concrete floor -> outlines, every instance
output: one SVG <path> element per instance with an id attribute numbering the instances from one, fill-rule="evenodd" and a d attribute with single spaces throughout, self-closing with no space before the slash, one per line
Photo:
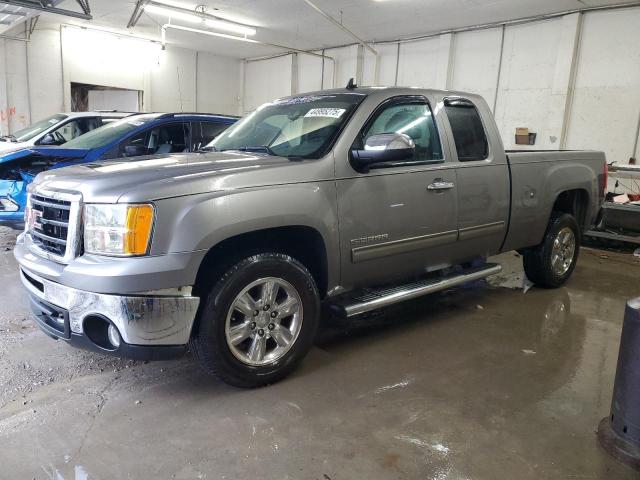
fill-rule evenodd
<path id="1" fill-rule="evenodd" d="M 11 234 L 0 235 L 0 465 L 1 479 L 112 479 L 116 478 L 299 479 L 339 480 L 344 479 L 563 479 L 567 478 L 638 479 L 640 474 L 611 460 L 596 444 L 595 430 L 599 420 L 608 414 L 625 300 L 639 294 L 640 260 L 633 255 L 584 249 L 574 276 L 565 289 L 523 291 L 520 261 L 513 252 L 497 258 L 506 268 L 499 278 L 422 299 L 365 319 L 349 327 L 334 324 L 323 329 L 316 347 L 295 374 L 279 384 L 257 390 L 236 390 L 201 374 L 193 360 L 143 364 L 77 351 L 40 333 L 30 321 L 10 250 Z"/>

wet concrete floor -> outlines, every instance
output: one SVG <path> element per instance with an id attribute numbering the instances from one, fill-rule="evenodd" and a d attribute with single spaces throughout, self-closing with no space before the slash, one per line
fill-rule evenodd
<path id="1" fill-rule="evenodd" d="M 31 322 L 11 251 L 0 249 L 0 479 L 310 479 L 328 480 L 355 479 L 639 479 L 639 474 L 609 458 L 597 445 L 595 430 L 600 419 L 608 415 L 625 301 L 640 294 L 640 260 L 631 254 L 584 249 L 575 274 L 565 288 L 554 290 L 531 289 L 523 293 L 520 260 L 513 252 L 497 257 L 506 270 L 497 278 L 414 301 L 348 325 L 332 323 L 323 328 L 317 344 L 298 371 L 281 383 L 257 390 L 237 390 L 201 374 L 191 356 L 175 362 L 139 363 L 75 350 L 44 335 Z"/>

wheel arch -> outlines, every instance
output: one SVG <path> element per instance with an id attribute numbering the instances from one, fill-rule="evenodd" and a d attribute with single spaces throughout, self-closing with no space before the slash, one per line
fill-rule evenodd
<path id="1" fill-rule="evenodd" d="M 583 188 L 576 188 L 562 191 L 557 194 L 549 217 L 550 219 L 553 212 L 559 212 L 571 214 L 576 220 L 582 233 L 588 226 L 588 216 L 590 201 L 590 196 L 588 191 Z"/>
<path id="2" fill-rule="evenodd" d="M 316 282 L 321 298 L 325 297 L 328 289 L 329 273 L 327 246 L 322 235 L 316 228 L 305 225 L 288 225 L 245 232 L 231 236 L 220 241 L 208 250 L 197 271 L 194 291 L 199 295 L 211 286 L 213 282 L 238 261 L 253 254 L 270 251 L 289 255 L 302 263 L 310 272 Z"/>

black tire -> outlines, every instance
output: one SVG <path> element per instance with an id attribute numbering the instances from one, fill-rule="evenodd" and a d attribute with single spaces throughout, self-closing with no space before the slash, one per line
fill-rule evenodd
<path id="1" fill-rule="evenodd" d="M 569 279 L 576 265 L 579 254 L 581 239 L 580 229 L 577 222 L 573 216 L 567 213 L 553 212 L 550 219 L 544 238 L 541 244 L 536 247 L 528 249 L 524 252 L 523 259 L 524 270 L 527 276 L 535 285 L 546 288 L 557 288 L 561 286 Z M 575 246 L 570 264 L 567 270 L 561 274 L 555 272 L 552 263 L 553 249 L 554 243 L 559 233 L 566 228 L 572 229 L 575 241 Z"/>
<path id="2" fill-rule="evenodd" d="M 200 311 L 198 327 L 190 342 L 190 348 L 206 372 L 233 386 L 247 388 L 257 387 L 273 383 L 285 377 L 294 370 L 313 345 L 320 317 L 320 301 L 317 286 L 312 276 L 305 266 L 290 256 L 277 253 L 259 253 L 238 262 L 217 280 L 206 297 Z M 302 323 L 297 337 L 288 351 L 280 358 L 266 365 L 251 365 L 244 363 L 233 354 L 227 341 L 226 332 L 226 324 L 227 316 L 237 296 L 251 283 L 264 277 L 276 277 L 284 280 L 294 287 L 302 303 Z"/>

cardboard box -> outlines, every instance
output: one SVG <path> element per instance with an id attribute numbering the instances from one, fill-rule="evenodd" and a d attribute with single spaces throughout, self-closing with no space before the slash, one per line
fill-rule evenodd
<path id="1" fill-rule="evenodd" d="M 529 128 L 516 128 L 515 143 L 518 145 L 534 145 L 536 138 L 536 133 L 529 132 Z"/>

